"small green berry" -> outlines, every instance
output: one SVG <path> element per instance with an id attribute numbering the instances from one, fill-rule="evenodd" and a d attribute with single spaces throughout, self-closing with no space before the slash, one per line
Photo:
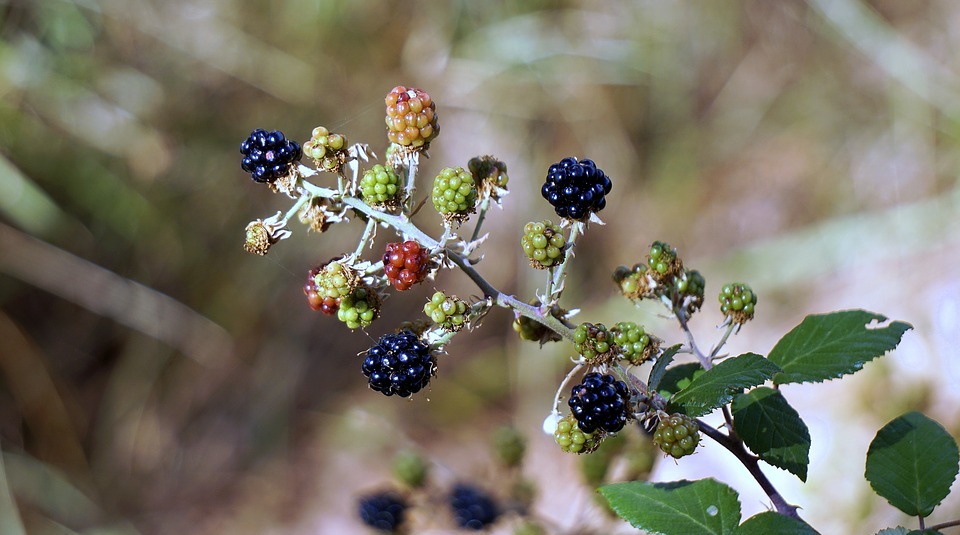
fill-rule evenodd
<path id="1" fill-rule="evenodd" d="M 526 440 L 522 434 L 515 428 L 511 426 L 504 426 L 497 430 L 494 435 L 494 449 L 498 458 L 503 465 L 509 468 L 517 467 L 522 463 L 526 449 Z"/>
<path id="2" fill-rule="evenodd" d="M 455 332 L 460 330 L 464 327 L 466 320 L 467 304 L 462 300 L 454 296 L 447 296 L 442 292 L 438 291 L 433 294 L 423 308 L 424 312 L 433 322 L 449 332 Z"/>
<path id="3" fill-rule="evenodd" d="M 753 318 L 757 301 L 756 295 L 749 286 L 743 283 L 732 283 L 723 286 L 718 297 L 720 305 L 721 312 L 735 324 L 742 324 Z"/>
<path id="4" fill-rule="evenodd" d="M 580 454 L 594 452 L 599 445 L 603 436 L 597 431 L 590 433 L 583 433 L 580 429 L 577 421 L 572 415 L 568 415 L 559 421 L 554 434 L 555 441 L 560 446 L 562 451 L 572 453 Z"/>
<path id="5" fill-rule="evenodd" d="M 588 362 L 602 363 L 612 356 L 611 345 L 610 345 L 613 340 L 613 334 L 609 332 L 603 324 L 582 323 L 575 329 L 574 336 L 574 342 L 577 352 Z"/>
<path id="6" fill-rule="evenodd" d="M 473 178 L 469 172 L 460 167 L 443 169 L 435 178 L 432 193 L 432 201 L 437 212 L 444 216 L 445 220 L 461 222 L 465 220 L 467 216 L 475 210 L 478 192 Z"/>
<path id="7" fill-rule="evenodd" d="M 661 419 L 654 434 L 653 441 L 663 451 L 673 457 L 678 459 L 694 452 L 699 443 L 699 427 L 695 419 L 682 414 L 674 414 Z"/>

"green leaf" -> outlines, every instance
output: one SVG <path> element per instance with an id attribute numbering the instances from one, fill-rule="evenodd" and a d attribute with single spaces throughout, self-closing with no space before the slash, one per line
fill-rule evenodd
<path id="1" fill-rule="evenodd" d="M 648 389 L 652 392 L 657 391 L 662 380 L 667 370 L 667 366 L 671 363 L 674 357 L 680 350 L 682 344 L 677 344 L 664 350 L 657 358 L 656 362 L 651 370 L 648 380 Z"/>
<path id="2" fill-rule="evenodd" d="M 732 410 L 735 431 L 748 447 L 752 451 L 767 463 L 791 472 L 803 481 L 806 481 L 811 440 L 807 427 L 799 415 L 789 404 L 779 391 L 766 387 L 759 387 L 748 393 L 738 395 L 733 399 Z"/>
<path id="3" fill-rule="evenodd" d="M 881 315 L 861 310 L 849 310 L 825 314 L 808 316 L 796 327 L 784 336 L 770 352 L 769 359 L 778 365 L 784 371 L 773 379 L 776 384 L 811 382 L 820 382 L 856 372 L 867 362 L 893 349 L 899 344 L 903 334 L 913 327 L 907 323 L 895 321 L 883 327 L 868 326 L 872 321 L 884 322 L 888 319 Z"/>
<path id="4" fill-rule="evenodd" d="M 819 535 L 818 532 L 804 522 L 783 515 L 772 511 L 768 511 L 756 515 L 748 519 L 739 527 L 736 533 L 738 535 L 768 535 L 772 534 L 781 535 Z"/>
<path id="5" fill-rule="evenodd" d="M 896 528 L 886 528 L 876 533 L 876 535 L 908 535 L 909 531 L 908 529 L 900 526 Z"/>
<path id="6" fill-rule="evenodd" d="M 693 417 L 702 416 L 730 402 L 734 394 L 744 389 L 762 384 L 780 370 L 774 363 L 759 355 L 752 353 L 747 353 L 736 357 L 723 361 L 692 380 L 690 384 L 672 397 L 667 410 L 679 411 Z"/>
<path id="7" fill-rule="evenodd" d="M 918 412 L 910 412 L 893 420 L 878 431 L 867 452 L 865 476 L 876 493 L 888 500 L 890 504 L 911 516 L 928 516 L 947 495 L 960 467 L 960 453 L 956 442 L 941 425 Z"/>
<path id="8" fill-rule="evenodd" d="M 701 375 L 705 370 L 701 367 L 699 363 L 685 363 L 667 369 L 659 383 L 657 389 L 660 395 L 667 399 L 689 385 L 694 377 Z"/>
<path id="9" fill-rule="evenodd" d="M 635 527 L 652 533 L 693 535 L 708 534 L 734 534 L 741 516 L 740 505 L 737 492 L 728 486 L 713 479 L 703 479 L 695 481 L 682 481 L 663 483 L 653 483 L 637 481 L 613 484 L 601 487 L 599 491 L 618 515 Z"/>

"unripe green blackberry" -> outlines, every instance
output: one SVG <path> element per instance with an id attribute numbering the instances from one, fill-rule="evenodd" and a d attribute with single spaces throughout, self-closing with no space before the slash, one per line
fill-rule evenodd
<path id="1" fill-rule="evenodd" d="M 313 159 L 317 168 L 321 170 L 335 173 L 339 171 L 344 163 L 349 159 L 347 138 L 343 135 L 329 132 L 324 126 L 319 126 L 313 129 L 311 139 L 303 144 L 303 154 Z"/>
<path id="2" fill-rule="evenodd" d="M 619 288 L 622 294 L 626 297 L 633 300 L 637 300 L 654 296 L 648 277 L 648 267 L 644 264 L 636 264 L 631 267 L 623 266 L 619 266 L 613 274 L 613 281 Z"/>
<path id="3" fill-rule="evenodd" d="M 464 327 L 466 320 L 465 314 L 467 310 L 467 303 L 455 296 L 446 296 L 442 291 L 436 291 L 423 308 L 424 313 L 431 318 L 433 322 L 449 332 L 456 332 L 460 330 Z"/>
<path id="4" fill-rule="evenodd" d="M 390 141 L 397 145 L 423 150 L 427 149 L 430 143 L 439 133 L 439 126 L 435 103 L 427 93 L 417 88 L 408 88 L 404 86 L 395 86 L 385 98 L 387 135 Z"/>
<path id="5" fill-rule="evenodd" d="M 374 289 L 363 284 L 341 298 L 339 309 L 337 313 L 338 319 L 352 329 L 369 326 L 377 317 L 380 309 L 380 301 L 379 297 Z"/>
<path id="6" fill-rule="evenodd" d="M 602 433 L 596 431 L 589 433 L 584 433 L 580 428 L 576 418 L 572 415 L 567 415 L 558 422 L 557 427 L 554 433 L 554 439 L 564 452 L 581 454 L 590 453 L 596 450 L 599 446 L 602 439 Z"/>
<path id="7" fill-rule="evenodd" d="M 475 210 L 477 195 L 477 190 L 475 182 L 469 172 L 460 167 L 448 168 L 442 170 L 435 178 L 432 193 L 432 201 L 437 212 L 444 216 L 444 220 L 462 222 L 471 213 Z"/>
<path id="8" fill-rule="evenodd" d="M 378 164 L 365 171 L 360 181 L 360 190 L 362 198 L 365 202 L 374 206 L 381 206 L 391 208 L 396 206 L 402 193 L 399 176 L 392 167 Z"/>
<path id="9" fill-rule="evenodd" d="M 398 453 L 394 458 L 392 468 L 393 473 L 397 480 L 412 488 L 420 488 L 424 486 L 429 470 L 429 466 L 426 460 L 419 453 L 409 450 L 405 450 Z"/>
<path id="10" fill-rule="evenodd" d="M 659 348 L 659 343 L 655 338 L 646 333 L 644 327 L 632 322 L 619 322 L 610 330 L 613 335 L 613 340 L 625 360 L 634 365 L 639 365 L 651 359 Z"/>
<path id="11" fill-rule="evenodd" d="M 731 283 L 723 286 L 719 295 L 719 299 L 721 307 L 721 311 L 725 316 L 730 318 L 733 323 L 742 324 L 753 318 L 757 301 L 757 296 L 748 285 L 741 283 Z"/>
<path id="12" fill-rule="evenodd" d="M 693 453 L 699 444 L 699 427 L 694 418 L 680 414 L 674 414 L 661 419 L 654 434 L 653 441 L 665 453 L 677 459 Z"/>
<path id="13" fill-rule="evenodd" d="M 647 261 L 650 276 L 659 284 L 667 285 L 673 280 L 681 276 L 683 272 L 682 262 L 678 256 L 676 250 L 666 243 L 661 241 L 655 241 L 651 246 Z"/>
<path id="14" fill-rule="evenodd" d="M 596 363 L 600 363 L 604 361 L 613 354 L 613 334 L 602 324 L 581 323 L 576 329 L 574 333 L 574 343 L 577 351 L 587 362 Z"/>
<path id="15" fill-rule="evenodd" d="M 522 463 L 526 449 L 526 441 L 523 435 L 515 428 L 511 426 L 503 426 L 494 433 L 493 440 L 494 449 L 497 457 L 502 464 L 510 469 L 518 466 Z"/>
<path id="16" fill-rule="evenodd" d="M 538 269 L 547 269 L 563 262 L 565 255 L 565 239 L 559 226 L 552 224 L 548 219 L 540 222 L 531 222 L 526 224 L 523 229 L 524 234 L 521 240 L 521 246 L 524 252 L 531 262 L 532 266 Z"/>
<path id="17" fill-rule="evenodd" d="M 698 270 L 685 270 L 683 276 L 676 281 L 677 299 L 677 304 L 689 315 L 699 310 L 703 303 L 705 286 L 705 280 Z"/>

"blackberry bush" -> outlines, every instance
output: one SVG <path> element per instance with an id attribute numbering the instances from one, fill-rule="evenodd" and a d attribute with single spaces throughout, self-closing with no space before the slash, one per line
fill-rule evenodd
<path id="1" fill-rule="evenodd" d="M 405 500 L 395 493 L 387 491 L 370 495 L 360 498 L 358 505 L 359 515 L 364 524 L 379 531 L 389 533 L 398 533 L 403 524 L 408 506 Z"/>
<path id="2" fill-rule="evenodd" d="M 277 130 L 269 132 L 263 129 L 255 129 L 245 141 L 240 145 L 240 151 L 243 155 L 241 166 L 243 170 L 249 173 L 254 181 L 264 183 L 272 183 L 289 172 L 302 157 L 301 146 L 296 141 L 287 140 L 281 131 Z"/>
<path id="3" fill-rule="evenodd" d="M 632 415 L 629 390 L 624 382 L 618 380 L 612 375 L 593 372 L 587 374 L 579 385 L 573 387 L 568 404 L 573 415 L 576 419 L 579 427 L 583 432 L 590 433 L 599 430 L 608 433 L 615 433 L 621 430 Z"/>
<path id="4" fill-rule="evenodd" d="M 550 167 L 540 193 L 554 208 L 559 217 L 578 221 L 585 220 L 593 213 L 598 212 L 606 206 L 606 195 L 610 193 L 612 186 L 611 180 L 600 170 L 592 160 L 586 159 L 579 161 L 573 157 L 568 157 Z"/>
<path id="5" fill-rule="evenodd" d="M 497 503 L 493 497 L 483 490 L 475 486 L 464 483 L 458 483 L 451 491 L 448 499 L 450 508 L 453 514 L 455 522 L 460 528 L 475 530 L 479 531 L 494 523 L 500 515 Z"/>
<path id="6" fill-rule="evenodd" d="M 705 279 L 699 271 L 686 268 L 677 250 L 658 239 L 639 263 L 617 268 L 613 277 L 619 292 L 639 306 L 650 300 L 664 306 L 678 326 L 679 335 L 672 345 L 651 335 L 637 321 L 620 321 L 609 330 L 595 320 L 570 323 L 575 307 L 568 312 L 561 305 L 577 243 L 586 236 L 589 221 L 604 208 L 613 183 L 592 161 L 566 158 L 550 167 L 540 193 L 562 220 L 559 225 L 543 220 L 525 225 L 520 245 L 535 267 L 547 268 L 540 287 L 523 299 L 500 290 L 482 274 L 491 257 L 480 250 L 486 237 L 481 228 L 491 204 L 501 205 L 508 181 L 506 164 L 491 155 L 472 157 L 464 167 L 449 164 L 434 178 L 428 200 L 417 194 L 421 155 L 438 134 L 437 106 L 423 90 L 397 86 L 386 96 L 388 144 L 385 165 L 374 162 L 377 154 L 363 143 L 348 144 L 346 136 L 317 127 L 303 149 L 280 132 L 257 129 L 241 144 L 241 166 L 252 178 L 293 199 L 292 207 L 246 225 L 243 247 L 261 256 L 294 232 L 287 225 L 295 216 L 309 229 L 321 233 L 337 223 L 360 219 L 365 226 L 354 250 L 310 271 L 303 289 L 311 308 L 338 317 L 350 329 L 364 328 L 378 317 L 387 286 L 403 291 L 444 269 L 458 270 L 478 288 L 470 306 L 438 289 L 423 310 L 434 322 L 404 320 L 400 332 L 384 335 L 364 354 L 361 368 L 372 390 L 407 398 L 426 387 L 436 373 L 438 354 L 445 354 L 458 331 L 476 328 L 485 315 L 499 306 L 513 314 L 514 328 L 524 340 L 572 341 L 571 368 L 558 386 L 544 426 L 565 452 L 588 453 L 636 418 L 638 435 L 649 429 L 659 446 L 671 456 L 683 457 L 696 449 L 701 434 L 720 444 L 747 468 L 769 499 L 773 510 L 739 524 L 740 506 L 721 499 L 713 514 L 684 500 L 693 495 L 736 495 L 717 481 L 702 479 L 671 490 L 666 499 L 662 488 L 639 481 L 606 485 L 600 491 L 631 524 L 650 532 L 687 533 L 653 507 L 637 507 L 635 501 L 641 495 L 668 508 L 706 515 L 695 520 L 706 526 L 722 520 L 722 530 L 759 534 L 758 527 L 782 526 L 808 534 L 798 514 L 757 466 L 762 461 L 806 479 L 810 439 L 808 429 L 785 398 L 792 383 L 817 383 L 854 373 L 868 362 L 895 348 L 910 325 L 859 309 L 807 317 L 765 356 L 750 352 L 734 356 L 724 352 L 724 345 L 756 312 L 757 295 L 744 283 L 726 284 L 718 295 L 725 318 L 717 341 L 710 347 L 699 345 L 691 319 L 703 304 Z M 960 463 L 956 442 L 938 425 L 913 412 L 884 427 L 868 455 L 867 474 L 876 491 L 920 523 L 946 495 Z M 458 525 L 479 529 L 494 521 L 500 511 L 492 499 L 468 487 L 451 495 Z M 533 494 L 525 481 L 517 480 L 519 459 L 499 457 L 511 472 L 509 510 L 526 517 Z M 435 237 L 418 225 L 418 210 L 429 200 L 445 219 L 442 232 Z M 943 480 L 932 481 L 917 472 L 890 479 L 885 473 L 933 464 Z M 385 254 L 364 258 L 381 231 L 391 234 Z M 726 424 L 718 430 L 696 418 L 721 410 Z M 924 508 L 897 499 L 923 488 Z M 398 513 L 380 527 L 395 530 L 403 517 Z M 470 213 L 479 213 L 471 230 L 460 230 Z M 642 216 L 630 212 L 631 226 L 645 228 Z M 385 506 L 371 508 L 368 516 L 375 524 Z M 560 417 L 565 392 L 571 415 Z M 891 459 L 889 444 L 904 444 Z M 415 486 L 419 494 L 430 484 L 421 479 Z M 898 488 L 898 481 L 915 481 L 909 489 Z M 305 154 L 314 168 L 298 163 Z M 593 467 L 610 467 L 604 458 Z M 634 366 L 655 360 L 653 367 Z M 582 383 L 568 388 L 582 374 Z"/>
<path id="7" fill-rule="evenodd" d="M 401 397 L 408 397 L 426 387 L 436 372 L 436 360 L 429 347 L 411 331 L 406 330 L 401 332 L 382 336 L 374 346 L 367 350 L 362 366 L 362 372 L 367 377 L 370 388 L 387 396 L 397 395 Z"/>

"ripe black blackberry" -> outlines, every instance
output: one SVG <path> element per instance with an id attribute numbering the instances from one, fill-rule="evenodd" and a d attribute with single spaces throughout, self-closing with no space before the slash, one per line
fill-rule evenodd
<path id="1" fill-rule="evenodd" d="M 630 413 L 630 393 L 625 383 L 615 379 L 612 375 L 593 372 L 585 375 L 582 383 L 573 387 L 568 404 L 582 432 L 591 433 L 598 429 L 610 433 L 614 433 L 621 430 L 624 426 Z"/>
<path id="2" fill-rule="evenodd" d="M 241 166 L 243 170 L 249 173 L 254 181 L 262 183 L 271 183 L 288 173 L 293 165 L 301 159 L 302 155 L 301 147 L 297 142 L 286 139 L 283 133 L 278 130 L 268 132 L 262 129 L 255 129 L 241 145 L 240 150 L 243 155 Z"/>
<path id="3" fill-rule="evenodd" d="M 494 522 L 501 513 L 494 499 L 483 490 L 468 484 L 460 483 L 453 488 L 449 496 L 449 504 L 452 510 L 456 524 L 462 528 L 480 531 Z"/>
<path id="4" fill-rule="evenodd" d="M 407 507 L 406 502 L 397 494 L 388 491 L 370 495 L 360 498 L 358 510 L 361 519 L 366 525 L 381 531 L 391 533 L 396 533 L 403 522 Z"/>
<path id="5" fill-rule="evenodd" d="M 550 167 L 546 179 L 541 191 L 542 195 L 554 208 L 558 216 L 574 220 L 583 220 L 589 217 L 591 213 L 601 211 L 606 205 L 605 197 L 611 190 L 612 184 L 609 178 L 596 165 L 592 160 L 586 159 L 578 162 L 576 158 L 568 157 Z"/>
<path id="6" fill-rule="evenodd" d="M 368 350 L 361 368 L 364 375 L 368 378 L 369 386 L 387 396 L 397 395 L 403 397 L 407 397 L 423 389 L 429 382 L 436 370 L 436 361 L 428 346 L 409 330 L 382 336 L 375 345 Z"/>

